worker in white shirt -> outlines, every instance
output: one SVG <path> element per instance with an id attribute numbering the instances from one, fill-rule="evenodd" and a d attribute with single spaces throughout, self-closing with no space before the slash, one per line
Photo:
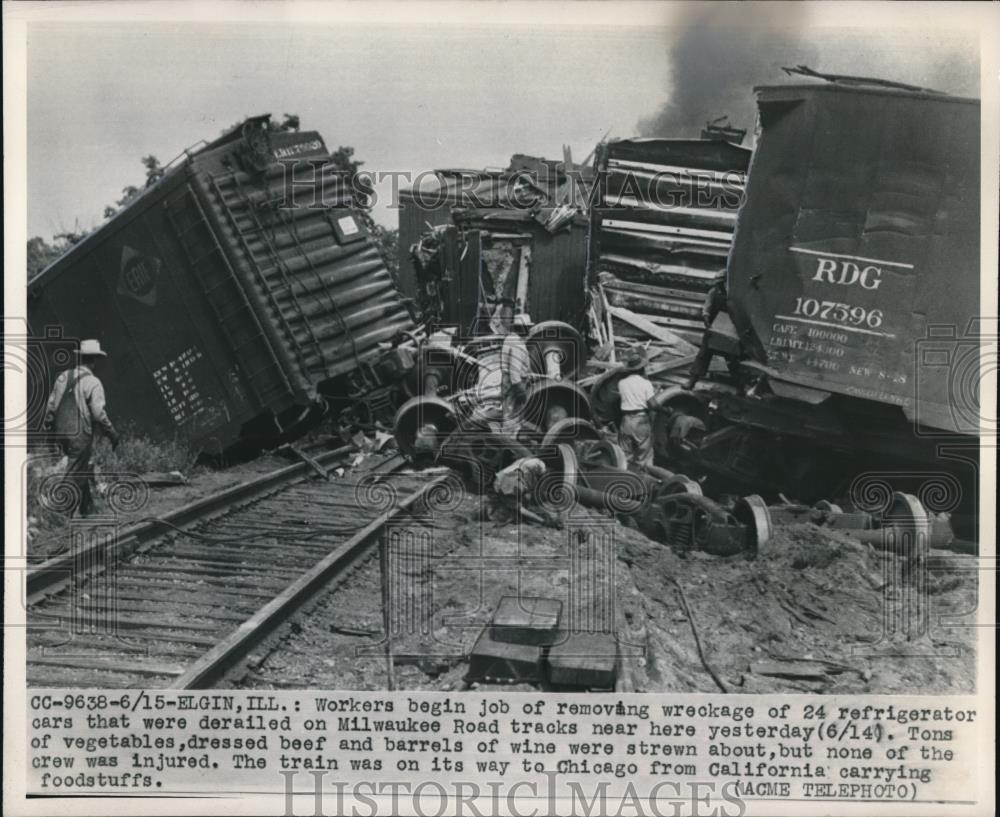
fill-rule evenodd
<path id="1" fill-rule="evenodd" d="M 521 425 L 521 415 L 527 401 L 527 380 L 531 369 L 529 353 L 525 340 L 531 325 L 530 318 L 522 313 L 513 316 L 510 329 L 502 344 L 500 360 L 501 374 L 501 394 L 504 433 L 514 436 Z"/>
<path id="2" fill-rule="evenodd" d="M 617 383 L 620 396 L 621 418 L 619 425 L 619 443 L 626 454 L 630 462 L 641 467 L 653 464 L 653 448 L 652 427 L 650 417 L 650 401 L 654 398 L 655 390 L 652 384 L 645 376 L 646 356 L 642 351 L 633 351 L 624 364 L 629 373 Z"/>

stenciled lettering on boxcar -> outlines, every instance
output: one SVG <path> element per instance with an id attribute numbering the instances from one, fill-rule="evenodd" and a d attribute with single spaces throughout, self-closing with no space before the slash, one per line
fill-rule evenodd
<path id="1" fill-rule="evenodd" d="M 895 350 L 886 343 L 908 335 L 908 305 L 911 301 L 914 266 L 904 262 L 829 252 L 820 249 L 792 246 L 789 250 L 799 285 L 788 290 L 784 303 L 776 309 L 769 342 L 769 357 L 807 367 L 820 378 L 826 373 L 846 375 L 857 383 L 849 391 L 862 396 L 901 404 L 902 399 L 892 393 L 909 380 L 906 372 L 900 370 Z"/>
<path id="2" fill-rule="evenodd" d="M 315 152 L 323 149 L 323 143 L 318 139 L 312 139 L 307 141 L 297 143 L 280 147 L 274 148 L 272 152 L 274 158 L 280 160 Z"/>
<path id="3" fill-rule="evenodd" d="M 203 353 L 192 346 L 183 352 L 154 371 L 153 376 L 162 397 L 174 422 L 179 426 L 191 421 L 207 408 L 204 399 L 197 386 L 190 369 L 203 357 Z"/>

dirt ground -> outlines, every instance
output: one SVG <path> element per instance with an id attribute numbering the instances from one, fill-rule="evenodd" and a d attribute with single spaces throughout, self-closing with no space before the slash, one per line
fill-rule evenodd
<path id="1" fill-rule="evenodd" d="M 695 553 L 682 557 L 640 533 L 590 510 L 576 507 L 563 530 L 528 525 L 518 528 L 479 520 L 479 498 L 467 495 L 454 509 L 434 515 L 429 547 L 392 575 L 391 587 L 403 586 L 392 607 L 413 615 L 392 624 L 392 683 L 399 689 L 464 689 L 470 651 L 502 595 L 551 597 L 563 602 L 563 626 L 581 630 L 607 628 L 617 634 L 620 663 L 618 689 L 651 692 L 719 692 L 706 662 L 728 692 L 913 693 L 960 693 L 973 691 L 975 675 L 974 630 L 932 628 L 929 638 L 909 645 L 893 635 L 893 613 L 926 609 L 931 619 L 973 611 L 977 599 L 972 557 L 934 550 L 935 569 L 928 577 L 927 592 L 911 595 L 912 580 L 892 576 L 896 561 L 842 533 L 806 524 L 780 528 L 754 561 Z M 374 558 L 296 618 L 289 633 L 255 656 L 242 686 L 258 688 L 380 689 L 390 682 L 383 630 L 379 560 Z M 700 658 L 692 627 L 698 632 L 705 662 Z M 890 629 L 879 643 L 884 613 Z"/>

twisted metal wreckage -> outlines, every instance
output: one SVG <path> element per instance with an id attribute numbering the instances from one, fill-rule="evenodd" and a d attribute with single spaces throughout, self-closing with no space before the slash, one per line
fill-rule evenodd
<path id="1" fill-rule="evenodd" d="M 503 171 L 441 171 L 434 208 L 415 190 L 402 192 L 400 247 L 407 255 L 395 282 L 378 256 L 365 207 L 345 193 L 319 207 L 281 207 L 276 189 L 294 160 L 327 155 L 319 134 L 274 133 L 260 117 L 190 155 L 126 210 L 29 283 L 29 309 L 34 327 L 57 324 L 94 335 L 81 321 L 96 320 L 129 351 L 106 385 L 134 395 L 135 421 L 181 433 L 219 450 L 249 440 L 258 447 L 292 438 L 332 411 L 342 429 L 368 431 L 391 424 L 400 451 L 417 461 L 453 465 L 484 493 L 499 470 L 529 455 L 546 465 L 539 505 L 555 514 L 566 497 L 604 509 L 675 548 L 752 556 L 777 523 L 804 519 L 877 537 L 887 527 L 940 546 L 952 542 L 951 519 L 969 542 L 976 540 L 977 429 L 954 410 L 948 371 L 922 368 L 912 351 L 937 323 L 963 327 L 978 310 L 978 139 L 979 102 L 870 80 L 831 77 L 815 83 L 758 88 L 759 134 L 753 151 L 739 146 L 743 131 L 710 125 L 701 139 L 627 139 L 599 144 L 592 166 L 515 155 Z M 647 375 L 661 384 L 653 414 L 656 466 L 630 466 L 611 437 L 619 417 L 620 353 L 638 348 L 648 355 Z M 528 338 L 533 374 L 519 430 L 503 429 L 498 407 L 500 333 L 510 312 L 537 321 Z M 912 475 L 931 464 L 963 487 L 954 507 L 929 509 L 904 485 L 866 506 L 850 486 L 857 474 L 872 470 Z M 683 387 L 699 344 L 727 361 L 696 388 Z M 724 268 L 728 307 L 706 328 L 700 304 Z M 296 198 L 316 194 L 297 180 Z M 418 453 L 417 434 L 433 440 Z M 852 499 L 845 512 L 832 499 Z M 942 440 L 954 453 L 941 459 Z M 311 182 L 326 185 L 324 169 Z"/>

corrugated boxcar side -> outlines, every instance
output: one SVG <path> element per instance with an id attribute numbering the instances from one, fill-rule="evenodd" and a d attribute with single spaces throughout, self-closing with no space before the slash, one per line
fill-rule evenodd
<path id="1" fill-rule="evenodd" d="M 800 384 L 902 406 L 908 413 L 936 427 L 953 428 L 948 365 L 914 367 L 914 355 L 932 325 L 945 325 L 961 336 L 972 317 L 979 314 L 980 109 L 977 101 L 900 91 L 815 85 L 758 88 L 761 132 L 751 168 L 747 196 L 735 237 L 730 278 L 730 299 L 738 328 L 749 333 L 748 350 L 784 379 Z M 915 393 L 923 405 L 914 407 Z"/>
<path id="2" fill-rule="evenodd" d="M 267 326 L 272 328 L 279 353 L 287 363 L 293 386 L 311 394 L 316 385 L 349 372 L 378 355 L 378 344 L 413 325 L 360 213 L 351 209 L 349 193 L 330 168 L 314 169 L 301 162 L 311 156 L 299 152 L 294 162 L 274 164 L 262 173 L 251 173 L 216 162 L 213 154 L 197 157 L 192 168 L 211 225 L 224 239 L 228 258 Z M 314 160 L 327 153 L 317 133 L 293 135 L 308 144 L 319 143 Z M 299 182 L 290 188 L 291 172 L 298 173 Z M 288 189 L 294 192 L 294 207 L 286 196 Z"/>
<path id="3" fill-rule="evenodd" d="M 205 442 L 229 440 L 238 433 L 241 425 L 262 409 L 243 391 L 235 362 L 187 266 L 180 247 L 172 239 L 162 203 L 183 188 L 183 173 L 175 173 L 33 280 L 29 286 L 29 319 L 35 336 L 43 335 L 46 327 L 59 327 L 68 338 L 97 338 L 108 353 L 102 372 L 112 418 L 154 433 L 175 433 Z"/>
<path id="4" fill-rule="evenodd" d="M 696 342 L 702 333 L 701 312 L 704 297 L 716 272 L 725 267 L 743 191 L 750 150 L 721 141 L 650 138 L 613 141 L 601 146 L 598 153 L 599 199 L 592 212 L 595 235 L 595 253 L 591 262 L 594 278 L 602 283 L 610 304 L 631 310 Z"/>

